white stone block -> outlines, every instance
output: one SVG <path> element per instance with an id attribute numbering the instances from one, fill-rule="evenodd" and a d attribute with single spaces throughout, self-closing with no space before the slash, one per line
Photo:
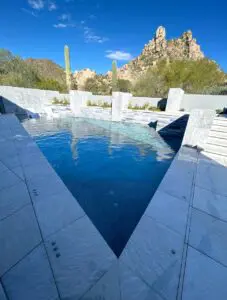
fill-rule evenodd
<path id="1" fill-rule="evenodd" d="M 81 91 L 72 91 L 71 89 L 70 94 L 70 107 L 75 117 L 81 114 L 81 112 L 82 108 L 87 106 L 87 102 L 92 94 L 93 93 Z"/>
<path id="2" fill-rule="evenodd" d="M 167 101 L 166 110 L 166 111 L 171 112 L 175 112 L 180 110 L 184 95 L 184 91 L 180 88 L 170 88 Z"/>
<path id="3" fill-rule="evenodd" d="M 183 140 L 182 145 L 187 145 L 193 147 L 198 147 L 204 149 L 205 145 L 206 145 L 211 127 L 213 123 L 214 118 L 216 114 L 217 113 L 213 110 L 206 110 L 196 109 L 191 111 L 190 115 L 186 129 Z"/>
<path id="4" fill-rule="evenodd" d="M 123 111 L 128 108 L 129 100 L 131 99 L 132 95 L 133 94 L 117 92 L 113 92 L 112 97 L 112 121 L 121 121 L 122 119 Z"/>

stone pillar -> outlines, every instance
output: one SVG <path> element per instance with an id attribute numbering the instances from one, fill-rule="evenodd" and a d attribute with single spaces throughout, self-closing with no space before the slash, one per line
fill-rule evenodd
<path id="1" fill-rule="evenodd" d="M 183 102 L 184 92 L 181 88 L 170 88 L 167 101 L 166 110 L 167 111 L 171 112 L 180 111 L 182 100 Z"/>
<path id="2" fill-rule="evenodd" d="M 122 114 L 124 110 L 128 109 L 129 102 L 130 98 L 131 100 L 132 94 L 128 93 L 114 92 L 112 94 L 112 121 L 121 121 L 122 119 Z"/>
<path id="3" fill-rule="evenodd" d="M 182 145 L 187 145 L 193 147 L 198 147 L 204 149 L 205 144 L 206 144 L 213 121 L 217 113 L 213 110 L 208 110 L 196 109 L 191 111 L 189 119 L 184 136 L 183 140 Z"/>
<path id="4" fill-rule="evenodd" d="M 70 93 L 70 107 L 75 116 L 79 116 L 81 114 L 81 110 L 82 108 L 87 106 L 87 102 L 92 94 L 93 93 L 81 91 L 77 91 L 71 90 Z"/>

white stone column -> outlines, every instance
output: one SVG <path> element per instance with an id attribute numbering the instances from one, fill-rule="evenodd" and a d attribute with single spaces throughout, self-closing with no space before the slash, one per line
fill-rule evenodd
<path id="1" fill-rule="evenodd" d="M 81 110 L 82 108 L 87 106 L 87 102 L 92 94 L 93 93 L 81 91 L 77 91 L 71 90 L 70 93 L 70 107 L 75 116 L 80 116 L 81 114 Z"/>
<path id="2" fill-rule="evenodd" d="M 194 147 L 198 147 L 204 149 L 205 144 L 206 144 L 213 121 L 217 113 L 213 110 L 208 110 L 196 109 L 191 111 L 190 115 L 186 129 L 183 140 L 182 145 L 186 145 Z"/>
<path id="3" fill-rule="evenodd" d="M 167 101 L 166 110 L 167 111 L 172 112 L 179 111 L 181 107 L 181 103 L 182 103 L 184 95 L 184 91 L 180 88 L 170 88 Z"/>
<path id="4" fill-rule="evenodd" d="M 129 102 L 130 98 L 131 100 L 132 94 L 128 93 L 114 92 L 112 94 L 112 121 L 121 121 L 122 119 L 122 114 L 124 110 L 128 109 Z"/>

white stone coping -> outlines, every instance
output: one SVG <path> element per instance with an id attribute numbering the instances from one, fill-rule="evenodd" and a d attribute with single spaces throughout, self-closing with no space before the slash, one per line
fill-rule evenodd
<path id="1" fill-rule="evenodd" d="M 119 259 L 116 258 L 94 226 L 59 178 L 28 134 L 14 116 L 0 116 L 0 143 L 1 147 L 0 158 L 0 236 L 1 240 L 0 271 L 0 294 L 3 300 L 5 295 L 10 299 L 68 299 L 145 300 L 200 299 L 223 300 L 227 299 L 227 263 L 225 254 L 227 250 L 226 236 L 227 232 L 227 170 L 226 165 L 216 158 L 186 147 L 181 148 L 162 181 Z"/>

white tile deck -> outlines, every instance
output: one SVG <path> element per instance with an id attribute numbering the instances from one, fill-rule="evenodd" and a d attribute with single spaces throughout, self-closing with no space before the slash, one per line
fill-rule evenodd
<path id="1" fill-rule="evenodd" d="M 227 222 L 227 197 L 220 195 L 216 194 L 212 191 L 197 187 L 195 187 L 195 192 L 193 202 L 193 207 L 194 207 L 211 215 L 215 217 L 223 220 Z"/>
<path id="2" fill-rule="evenodd" d="M 1 198 L 0 205 L 0 220 L 12 214 L 27 204 L 31 203 L 30 197 L 26 186 L 24 182 L 20 181 L 18 183 L 14 185 L 4 189 L 0 190 L 0 200 Z"/>
<path id="3" fill-rule="evenodd" d="M 198 166 L 197 174 L 196 179 L 196 185 L 200 187 L 211 191 L 217 194 L 224 195 L 222 196 L 227 196 L 227 183 L 226 185 L 227 179 L 227 169 L 224 165 L 204 164 L 200 163 Z"/>
<path id="4" fill-rule="evenodd" d="M 227 223 L 219 220 L 207 214 L 194 209 L 193 208 L 192 214 L 190 230 L 189 243 L 193 247 L 205 254 L 227 266 L 227 254 L 226 256 L 227 250 Z"/>
<path id="5" fill-rule="evenodd" d="M 15 264 L 25 256 L 37 246 L 41 241 L 41 237 L 36 219 L 31 204 L 24 207 L 12 215 L 0 221 L 0 258 L 0 276 L 6 272 Z"/>
<path id="6" fill-rule="evenodd" d="M 170 228 L 183 236 L 185 235 L 185 230 L 187 222 L 188 210 L 188 203 L 170 195 L 166 193 L 161 191 L 157 191 L 153 197 L 145 213 L 146 215 Z"/>
<path id="7" fill-rule="evenodd" d="M 121 299 L 124 300 L 139 300 L 137 299 L 144 300 L 163 300 L 163 298 L 152 290 L 147 284 L 134 273 L 130 269 L 130 268 L 120 261 L 119 264 L 119 276 L 121 292 Z"/>
<path id="8" fill-rule="evenodd" d="M 38 219 L 42 232 L 44 238 L 56 232 L 65 227 L 74 221 L 84 216 L 85 213 L 77 202 L 69 192 L 66 190 L 60 193 L 44 197 L 43 197 L 42 201 L 38 201 L 34 203 L 34 204 Z"/>
<path id="9" fill-rule="evenodd" d="M 226 159 L 198 152 L 194 149 L 182 148 L 176 157 L 119 259 L 117 259 L 104 240 L 54 171 L 36 145 L 15 117 L 11 116 L 0 116 L 0 172 L 0 300 L 6 300 L 1 284 L 3 284 L 9 300 L 29 299 L 52 300 L 68 299 L 95 300 L 99 299 L 114 300 L 173 300 L 177 299 L 190 300 L 227 300 L 227 261 L 226 257 L 227 249 L 226 237 L 227 233 L 227 164 Z"/>
<path id="10" fill-rule="evenodd" d="M 9 299 L 22 300 L 22 299 L 41 300 L 59 300 L 58 294 L 52 273 L 51 272 L 49 264 L 45 250 L 42 244 L 36 248 L 28 255 L 22 260 L 5 275 L 2 280 L 7 292 Z"/>
<path id="11" fill-rule="evenodd" d="M 46 243 L 48 254 L 50 258 L 54 273 L 60 292 L 62 298 L 67 299 L 79 299 L 87 291 L 109 270 L 111 266 L 117 259 L 113 253 L 87 217 L 83 217 L 67 227 L 49 237 L 49 239 Z"/>
<path id="12" fill-rule="evenodd" d="M 121 256 L 122 262 L 129 266 L 131 269 L 151 287 L 159 289 L 164 298 L 175 299 L 176 295 L 182 254 L 183 250 L 184 238 L 178 234 L 148 217 L 144 216 L 138 225 Z"/>
<path id="13" fill-rule="evenodd" d="M 227 286 L 226 282 L 227 274 L 227 268 L 216 262 L 210 258 L 190 247 L 189 246 L 188 252 L 184 284 L 183 295 L 182 300 L 200 300 L 204 299 L 215 300 L 223 300 L 227 299 Z"/>
<path id="14" fill-rule="evenodd" d="M 87 295 L 83 296 L 81 300 L 95 300 L 100 299 L 117 300 L 121 300 L 121 296 L 119 279 L 118 268 L 118 262 L 115 262 L 111 268 L 104 275 L 86 294 Z M 127 298 L 130 299 L 132 298 Z"/>
<path id="15" fill-rule="evenodd" d="M 0 176 L 1 180 L 0 181 L 0 191 L 4 189 L 8 188 L 21 182 L 22 182 L 21 178 L 18 177 L 15 173 L 8 169 L 7 170 L 1 173 Z"/>

